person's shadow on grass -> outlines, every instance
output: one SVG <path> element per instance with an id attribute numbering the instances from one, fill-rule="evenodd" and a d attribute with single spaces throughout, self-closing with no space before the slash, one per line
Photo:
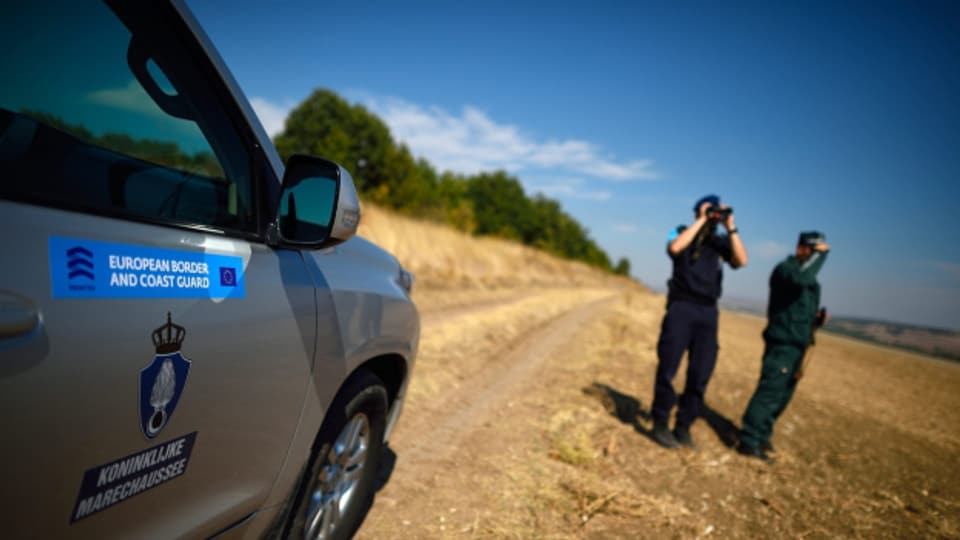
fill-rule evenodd
<path id="1" fill-rule="evenodd" d="M 729 419 L 722 415 L 705 403 L 704 402 L 701 413 L 701 418 L 703 418 L 715 433 L 720 440 L 722 444 L 729 448 L 734 448 L 738 443 L 740 431 L 738 427 Z"/>
<path id="2" fill-rule="evenodd" d="M 642 425 L 641 420 L 648 422 L 652 420 L 650 412 L 644 409 L 637 398 L 619 391 L 605 383 L 595 382 L 583 389 L 583 393 L 597 398 L 609 413 L 623 423 L 631 426 L 639 433 L 653 440 L 651 430 Z M 701 412 L 701 416 L 707 423 L 724 445 L 729 448 L 734 448 L 739 440 L 739 428 L 731 421 L 705 403 Z"/>
<path id="3" fill-rule="evenodd" d="M 584 394 L 597 398 L 609 413 L 623 423 L 632 427 L 640 434 L 652 439 L 651 431 L 642 424 L 641 420 L 649 422 L 652 418 L 649 411 L 644 409 L 637 398 L 619 391 L 609 385 L 594 381 L 591 385 L 582 389 Z"/>

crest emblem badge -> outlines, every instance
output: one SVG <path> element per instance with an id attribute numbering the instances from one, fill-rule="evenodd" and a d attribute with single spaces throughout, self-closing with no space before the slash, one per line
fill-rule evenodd
<path id="1" fill-rule="evenodd" d="M 191 362 L 183 356 L 180 350 L 186 334 L 185 328 L 172 322 L 169 311 L 167 323 L 153 331 L 152 338 L 156 353 L 153 361 L 141 370 L 139 392 L 140 423 L 144 435 L 149 439 L 155 438 L 166 425 L 180 400 L 190 368 Z"/>

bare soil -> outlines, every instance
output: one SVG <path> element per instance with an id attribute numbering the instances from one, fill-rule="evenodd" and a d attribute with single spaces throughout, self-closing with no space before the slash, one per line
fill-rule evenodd
<path id="1" fill-rule="evenodd" d="M 729 447 L 760 370 L 762 319 L 734 313 L 721 314 L 719 363 L 707 393 L 708 414 L 692 428 L 698 450 L 664 450 L 647 437 L 663 297 L 614 283 L 590 289 L 528 286 L 515 289 L 419 290 L 416 297 L 423 321 L 421 348 L 405 411 L 386 454 L 385 481 L 357 537 L 367 539 L 492 538 L 960 538 L 960 365 L 827 335 L 820 337 L 809 371 L 775 429 L 776 462 L 770 465 L 739 455 Z M 683 387 L 682 367 L 674 386 Z"/>

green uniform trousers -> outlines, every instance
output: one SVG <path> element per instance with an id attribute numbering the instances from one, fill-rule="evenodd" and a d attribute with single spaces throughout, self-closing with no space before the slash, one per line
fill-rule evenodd
<path id="1" fill-rule="evenodd" d="M 751 399 L 742 419 L 741 443 L 752 448 L 757 448 L 761 443 L 769 442 L 775 421 L 786 408 L 794 393 L 797 382 L 795 375 L 801 364 L 806 348 L 795 345 L 767 341 L 762 363 L 761 375 L 755 392 Z"/>

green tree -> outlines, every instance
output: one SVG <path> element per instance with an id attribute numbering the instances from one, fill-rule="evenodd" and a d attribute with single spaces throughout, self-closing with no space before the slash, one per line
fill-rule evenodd
<path id="1" fill-rule="evenodd" d="M 276 138 L 275 145 L 284 159 L 295 153 L 322 156 L 344 165 L 352 174 L 359 192 L 364 198 L 407 214 L 443 222 L 470 233 L 497 236 L 516 240 L 562 257 L 584 261 L 606 270 L 612 270 L 609 256 L 589 237 L 589 232 L 561 208 L 558 202 L 543 196 L 527 197 L 519 180 L 503 171 L 486 172 L 466 177 L 447 172 L 440 175 L 428 161 L 414 158 L 408 148 L 395 142 L 384 122 L 360 105 L 352 105 L 331 91 L 319 89 L 292 111 L 286 122 L 284 132 Z"/>
<path id="2" fill-rule="evenodd" d="M 631 267 L 630 262 L 627 258 L 623 257 L 618 260 L 613 270 L 616 274 L 630 277 L 629 276 Z"/>
<path id="3" fill-rule="evenodd" d="M 19 113 L 68 134 L 84 142 L 155 164 L 173 168 L 194 174 L 220 178 L 225 176 L 219 162 L 212 153 L 204 151 L 189 154 L 182 150 L 175 142 L 135 138 L 125 133 L 108 132 L 98 136 L 82 125 L 66 123 L 61 117 L 42 111 L 24 109 Z"/>
<path id="4" fill-rule="evenodd" d="M 527 198 L 519 181 L 501 170 L 491 173 L 482 173 L 467 179 L 466 195 L 472 203 L 476 222 L 476 234 L 490 235 L 519 240 L 527 244 L 533 244 L 534 237 L 532 210 L 529 199 Z"/>
<path id="5" fill-rule="evenodd" d="M 459 230 L 472 234 L 476 232 L 477 226 L 476 216 L 472 202 L 467 195 L 467 181 L 463 178 L 446 171 L 440 178 L 437 188 L 437 193 L 442 211 L 442 221 L 452 225 Z"/>
<path id="6" fill-rule="evenodd" d="M 318 89 L 292 111 L 286 121 L 284 132 L 276 137 L 275 144 L 280 155 L 285 161 L 290 155 L 299 153 L 324 157 L 340 164 L 347 168 L 353 176 L 358 190 L 362 193 L 373 193 L 382 185 L 389 185 L 396 179 L 389 176 L 404 168 L 404 164 L 390 163 L 397 159 L 396 146 L 385 123 L 360 105 L 351 105 L 330 90 Z"/>

